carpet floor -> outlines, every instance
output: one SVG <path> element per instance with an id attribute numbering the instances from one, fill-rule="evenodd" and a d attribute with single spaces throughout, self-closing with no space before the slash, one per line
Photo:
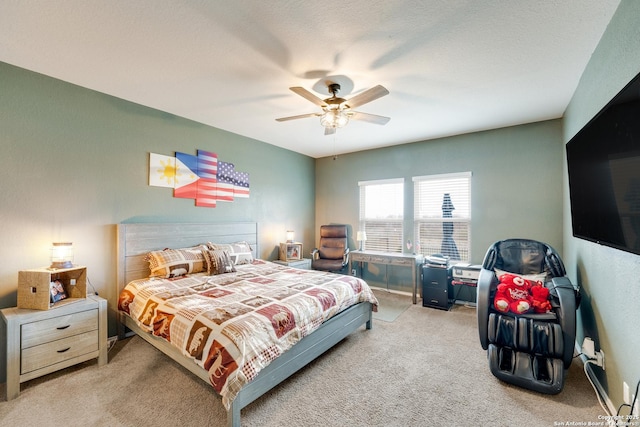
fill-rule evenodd
<path id="1" fill-rule="evenodd" d="M 454 426 L 522 426 L 549 427 L 569 422 L 578 423 L 599 422 L 603 412 L 577 358 L 571 366 L 562 392 L 554 396 L 545 395 L 504 384 L 490 374 L 485 353 L 478 342 L 475 309 L 455 305 L 450 311 L 436 310 L 412 304 L 392 322 L 374 320 L 373 330 L 359 329 L 330 350 L 242 411 L 242 427 L 370 426 L 391 427 Z M 138 337 L 119 341 L 109 353 L 109 363 L 101 368 L 93 360 L 23 384 L 19 398 L 9 401 L 0 400 L 0 426 L 110 426 L 136 427 L 141 426 L 225 426 L 226 414 L 219 398 L 209 386 Z"/>

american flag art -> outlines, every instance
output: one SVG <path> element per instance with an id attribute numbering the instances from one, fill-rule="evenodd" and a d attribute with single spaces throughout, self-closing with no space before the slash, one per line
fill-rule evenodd
<path id="1" fill-rule="evenodd" d="M 198 181 L 198 190 L 195 199 L 196 206 L 205 207 L 216 207 L 217 200 L 217 192 L 218 184 L 217 175 L 219 162 L 218 161 L 217 154 L 201 150 L 198 150 L 198 174 L 200 178 Z"/>
<path id="2" fill-rule="evenodd" d="M 216 207 L 218 201 L 232 202 L 237 198 L 248 198 L 250 193 L 249 173 L 236 171 L 233 163 L 218 160 L 217 154 L 199 149 L 196 156 L 183 153 L 176 152 L 174 157 L 150 153 L 149 164 L 149 185 L 173 188 L 174 192 L 174 197 L 195 199 L 195 205 L 202 207 Z"/>
<path id="3" fill-rule="evenodd" d="M 219 162 L 217 175 L 218 181 L 218 185 L 217 192 L 218 200 L 225 201 L 234 201 L 234 178 L 235 170 L 234 164 L 226 162 Z"/>

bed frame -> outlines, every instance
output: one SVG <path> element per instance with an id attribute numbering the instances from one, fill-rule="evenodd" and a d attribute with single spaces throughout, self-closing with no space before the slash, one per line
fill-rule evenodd
<path id="1" fill-rule="evenodd" d="M 187 247 L 207 242 L 226 243 L 246 241 L 253 247 L 254 257 L 258 257 L 257 224 L 252 222 L 230 223 L 124 223 L 118 225 L 117 254 L 117 296 L 130 280 L 148 277 L 149 273 L 148 264 L 144 259 L 145 254 L 152 250 L 159 250 L 169 247 L 174 248 Z M 315 359 L 364 324 L 368 330 L 372 328 L 372 305 L 368 302 L 358 304 L 344 311 L 325 322 L 320 328 L 304 338 L 294 346 L 263 369 L 256 378 L 241 389 L 227 413 L 227 427 L 240 427 L 240 414 L 242 409 Z M 140 329 L 130 317 L 123 313 L 118 312 L 119 322 L 119 337 L 126 337 L 126 327 L 209 384 L 208 373 L 167 342 Z"/>

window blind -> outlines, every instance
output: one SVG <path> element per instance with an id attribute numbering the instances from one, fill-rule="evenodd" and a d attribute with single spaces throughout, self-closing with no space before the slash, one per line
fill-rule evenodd
<path id="1" fill-rule="evenodd" d="M 440 254 L 447 256 L 454 260 L 470 261 L 471 195 L 471 171 L 461 173 L 414 177 L 414 228 L 419 248 L 419 252 L 425 255 Z"/>
<path id="2" fill-rule="evenodd" d="M 387 252 L 402 252 L 404 208 L 404 179 L 392 179 L 388 180 L 367 181 L 359 182 L 360 192 L 360 230 L 366 232 L 367 240 L 363 243 L 363 247 L 368 250 Z"/>

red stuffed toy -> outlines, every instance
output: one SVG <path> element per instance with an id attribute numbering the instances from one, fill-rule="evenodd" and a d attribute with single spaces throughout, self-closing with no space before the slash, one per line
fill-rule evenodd
<path id="1" fill-rule="evenodd" d="M 533 304 L 533 299 L 531 295 L 530 290 L 534 282 L 523 278 L 517 275 L 509 273 L 505 273 L 499 277 L 499 282 L 494 299 L 494 306 L 497 310 L 505 313 L 510 311 L 517 314 L 522 314 L 530 311 Z"/>
<path id="2" fill-rule="evenodd" d="M 536 284 L 532 286 L 530 291 L 532 296 L 532 302 L 533 308 L 535 313 L 545 313 L 551 311 L 551 304 L 548 299 L 549 293 L 549 289 L 544 286 L 538 281 Z"/>

